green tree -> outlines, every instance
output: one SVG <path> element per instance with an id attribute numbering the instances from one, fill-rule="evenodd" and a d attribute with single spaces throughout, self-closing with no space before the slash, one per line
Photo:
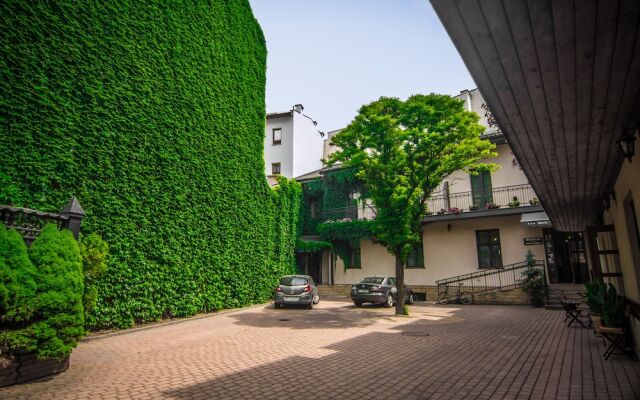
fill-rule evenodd
<path id="1" fill-rule="evenodd" d="M 493 143 L 479 138 L 484 129 L 479 123 L 477 114 L 465 110 L 461 101 L 445 95 L 413 95 L 405 101 L 394 98 L 383 97 L 361 108 L 355 119 L 331 140 L 341 149 L 328 158 L 328 165 L 340 164 L 355 168 L 367 194 L 376 208 L 376 216 L 373 230 L 376 240 L 394 256 L 398 293 L 404 293 L 404 265 L 411 248 L 420 242 L 421 232 L 421 223 L 426 211 L 426 201 L 433 191 L 444 178 L 456 170 L 462 170 L 473 174 L 480 170 L 495 169 L 494 165 L 480 161 L 495 156 Z M 398 295 L 395 314 L 403 314 L 404 296 Z"/>

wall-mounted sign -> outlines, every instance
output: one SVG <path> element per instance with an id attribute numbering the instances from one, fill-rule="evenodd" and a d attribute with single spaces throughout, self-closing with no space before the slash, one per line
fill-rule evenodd
<path id="1" fill-rule="evenodd" d="M 530 238 L 524 238 L 524 245 L 539 245 L 543 244 L 543 238 L 541 237 L 532 237 Z"/>

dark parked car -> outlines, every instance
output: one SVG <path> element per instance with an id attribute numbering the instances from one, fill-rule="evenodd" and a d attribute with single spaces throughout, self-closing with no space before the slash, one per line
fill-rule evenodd
<path id="1" fill-rule="evenodd" d="M 284 305 L 306 305 L 310 310 L 314 304 L 318 304 L 320 300 L 315 283 L 311 277 L 306 275 L 288 275 L 281 278 L 279 284 L 275 289 L 274 296 L 274 308 L 278 308 Z"/>
<path id="2" fill-rule="evenodd" d="M 369 303 L 382 304 L 389 308 L 395 304 L 397 296 L 396 280 L 395 277 L 366 277 L 358 284 L 352 285 L 350 295 L 356 307 L 360 307 L 364 303 Z M 414 300 L 414 295 L 411 289 L 405 286 L 405 304 L 413 304 Z"/>

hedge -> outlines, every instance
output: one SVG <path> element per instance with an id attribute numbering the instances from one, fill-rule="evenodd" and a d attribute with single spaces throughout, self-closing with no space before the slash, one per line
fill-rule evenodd
<path id="1" fill-rule="evenodd" d="M 88 215 L 83 222 L 83 233 L 98 233 L 109 244 L 108 273 L 96 283 L 97 301 L 86 322 L 93 327 L 128 327 L 134 323 L 246 305 L 267 300 L 280 274 L 294 272 L 295 229 L 300 192 L 295 184 L 283 183 L 281 190 L 270 189 L 264 176 L 263 150 L 266 47 L 261 29 L 253 16 L 248 1 L 74 1 L 68 0 L 30 2 L 7 0 L 0 3 L 0 146 L 3 156 L 0 166 L 0 202 L 54 212 L 73 195 L 77 196 Z"/>

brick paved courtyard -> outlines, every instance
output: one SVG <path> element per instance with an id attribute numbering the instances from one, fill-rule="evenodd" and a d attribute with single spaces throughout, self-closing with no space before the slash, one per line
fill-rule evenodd
<path id="1" fill-rule="evenodd" d="M 602 360 L 603 344 L 590 330 L 563 326 L 563 312 L 523 307 L 495 306 L 436 306 L 424 304 L 412 306 L 412 317 L 394 317 L 390 309 L 374 307 L 355 308 L 345 301 L 323 301 L 315 310 L 294 309 L 274 310 L 270 305 L 81 342 L 73 354 L 70 370 L 49 380 L 0 389 L 0 398 L 7 399 L 279 399 L 292 398 L 333 399 L 516 399 L 592 399 L 640 399 L 640 364 L 615 355 L 608 361 Z"/>

